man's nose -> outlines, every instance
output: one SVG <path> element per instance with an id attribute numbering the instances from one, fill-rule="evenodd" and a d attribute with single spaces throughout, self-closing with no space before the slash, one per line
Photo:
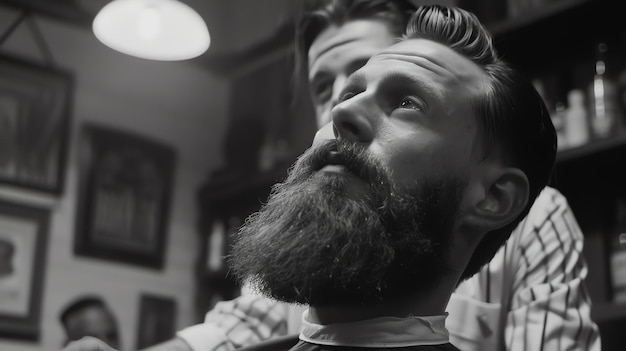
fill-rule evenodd
<path id="1" fill-rule="evenodd" d="M 346 139 L 354 142 L 367 143 L 371 142 L 374 137 L 374 128 L 371 116 L 376 113 L 376 107 L 368 103 L 368 99 L 366 93 L 362 93 L 340 103 L 333 108 L 332 113 L 332 118 L 334 126 L 334 131 L 337 139 Z"/>
<path id="2" fill-rule="evenodd" d="M 338 102 L 342 91 L 348 77 L 342 74 L 338 74 L 335 78 L 333 84 L 332 92 L 331 97 L 331 104 L 330 108 L 332 109 Z"/>

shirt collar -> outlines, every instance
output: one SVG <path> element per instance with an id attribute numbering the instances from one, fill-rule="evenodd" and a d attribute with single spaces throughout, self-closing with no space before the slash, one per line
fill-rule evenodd
<path id="1" fill-rule="evenodd" d="M 421 317 L 411 316 L 406 318 L 386 317 L 381 317 L 349 323 L 341 323 L 326 325 L 317 324 L 311 321 L 308 310 L 303 314 L 300 336 L 301 340 L 309 343 L 323 345 L 361 347 L 377 347 L 381 348 L 444 344 L 449 342 L 449 336 L 448 331 L 445 327 L 445 320 L 448 314 L 442 315 Z"/>

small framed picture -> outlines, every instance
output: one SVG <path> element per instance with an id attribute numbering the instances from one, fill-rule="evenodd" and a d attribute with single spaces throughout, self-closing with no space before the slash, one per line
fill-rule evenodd
<path id="1" fill-rule="evenodd" d="M 49 210 L 5 201 L 0 201 L 0 338 L 4 337 L 28 340 L 35 340 L 39 339 L 41 301 L 44 276 L 44 270 L 49 223 Z"/>
<path id="2" fill-rule="evenodd" d="M 176 319 L 176 302 L 173 298 L 149 294 L 140 294 L 137 345 L 136 349 L 141 349 L 158 344 L 158 343 L 172 339 L 175 333 Z"/>
<path id="3" fill-rule="evenodd" d="M 16 59 L 8 56 L 0 56 L 0 183 L 27 189 L 57 194 L 61 193 L 63 187 L 71 117 L 70 109 L 73 92 L 73 77 L 69 73 Z"/>
<path id="4" fill-rule="evenodd" d="M 169 146 L 143 136 L 95 125 L 84 125 L 81 136 L 78 205 L 74 250 L 76 254 L 127 263 L 158 269 L 162 268 L 163 264 L 170 201 L 175 165 L 175 150 Z"/>

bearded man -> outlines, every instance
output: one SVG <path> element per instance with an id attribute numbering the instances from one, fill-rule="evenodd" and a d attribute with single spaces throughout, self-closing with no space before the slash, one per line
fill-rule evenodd
<path id="1" fill-rule="evenodd" d="M 296 162 L 284 183 L 275 186 L 265 207 L 248 219 L 238 235 L 230 262 L 235 274 L 258 291 L 276 300 L 309 306 L 295 350 L 323 350 L 339 348 L 407 348 L 411 350 L 454 350 L 444 324 L 448 299 L 458 284 L 477 272 L 503 244 L 550 179 L 556 151 L 556 135 L 545 104 L 530 82 L 498 57 L 489 34 L 474 15 L 457 7 L 421 6 L 409 21 L 404 39 L 382 51 L 349 77 L 332 112 L 332 122 L 317 133 L 313 146 Z"/>

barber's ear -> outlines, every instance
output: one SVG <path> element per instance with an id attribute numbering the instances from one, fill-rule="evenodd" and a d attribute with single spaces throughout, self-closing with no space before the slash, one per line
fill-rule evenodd
<path id="1" fill-rule="evenodd" d="M 466 217 L 466 223 L 483 231 L 491 231 L 502 227 L 508 224 L 516 218 L 524 209 L 529 199 L 529 183 L 525 174 L 519 168 L 496 168 L 488 171 L 483 180 L 481 186 L 480 197 L 475 197 L 473 201 L 469 201 L 472 205 Z"/>

